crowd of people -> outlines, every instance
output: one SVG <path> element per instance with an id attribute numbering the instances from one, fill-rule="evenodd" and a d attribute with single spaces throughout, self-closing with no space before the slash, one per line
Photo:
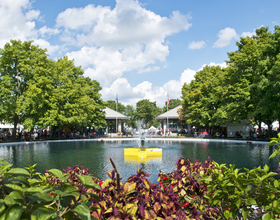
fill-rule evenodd
<path id="1" fill-rule="evenodd" d="M 12 138 L 13 134 L 11 129 L 0 129 L 0 141 L 5 141 L 3 142 L 10 141 L 28 141 L 33 140 L 62 139 L 68 139 L 89 138 L 95 138 L 99 137 L 99 133 L 98 130 L 91 130 L 87 132 L 80 132 L 79 130 L 71 131 L 63 131 L 59 130 L 53 133 L 47 129 L 37 129 L 32 131 L 24 130 L 19 131 L 18 129 L 16 132 L 16 137 Z"/>

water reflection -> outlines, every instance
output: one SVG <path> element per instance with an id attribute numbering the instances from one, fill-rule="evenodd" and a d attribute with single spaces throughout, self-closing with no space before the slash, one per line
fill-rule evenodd
<path id="1" fill-rule="evenodd" d="M 263 166 L 267 163 L 271 169 L 275 169 L 279 161 L 279 156 L 269 161 L 269 156 L 273 151 L 273 147 L 268 147 L 264 144 L 229 143 L 213 142 L 184 142 L 164 140 L 158 140 L 154 141 L 148 140 L 145 141 L 145 147 L 150 148 L 162 148 L 162 158 L 149 158 L 145 160 L 124 157 L 124 148 L 137 148 L 141 145 L 139 140 L 133 141 L 106 141 L 102 142 L 90 141 L 56 142 L 47 142 L 11 145 L 0 145 L 0 157 L 6 160 L 10 163 L 14 164 L 14 167 L 27 167 L 37 163 L 36 170 L 43 173 L 46 169 L 56 168 L 61 169 L 79 164 L 89 169 L 89 172 L 103 180 L 108 178 L 106 171 L 114 170 L 109 161 L 110 156 L 115 163 L 123 182 L 131 175 L 136 173 L 137 167 L 142 168 L 144 172 L 151 174 L 150 180 L 156 182 L 158 177 L 159 169 L 167 172 L 171 172 L 175 169 L 177 160 L 181 157 L 187 158 L 198 159 L 202 161 L 206 160 L 208 156 L 219 163 L 235 164 L 237 168 L 241 168 L 245 167 L 250 169 L 254 167 Z"/>

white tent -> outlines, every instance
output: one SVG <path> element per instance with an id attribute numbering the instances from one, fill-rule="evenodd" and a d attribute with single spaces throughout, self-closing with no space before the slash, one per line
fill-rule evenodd
<path id="1" fill-rule="evenodd" d="M 276 129 L 279 128 L 279 121 L 274 121 L 271 126 L 272 126 L 272 129 Z M 262 121 L 261 126 L 263 129 L 268 129 L 268 126 L 264 123 Z M 258 125 L 255 125 L 254 128 L 257 129 L 258 129 Z"/>
<path id="2" fill-rule="evenodd" d="M 14 125 L 10 123 L 2 123 L 4 124 L 0 123 L 0 129 L 13 129 L 14 127 Z M 24 126 L 20 124 L 18 124 L 17 127 L 18 128 L 21 130 L 25 129 L 24 128 Z"/>
<path id="3" fill-rule="evenodd" d="M 9 123 L 3 123 L 5 124 L 0 123 L 0 128 L 3 129 L 13 129 L 14 127 L 14 125 Z"/>
<path id="4" fill-rule="evenodd" d="M 153 126 L 152 126 L 148 129 L 151 130 L 155 130 L 157 129 Z"/>

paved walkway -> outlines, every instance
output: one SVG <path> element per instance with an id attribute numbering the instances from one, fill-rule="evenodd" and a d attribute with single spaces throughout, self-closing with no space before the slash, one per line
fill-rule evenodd
<path id="1" fill-rule="evenodd" d="M 156 137 L 148 137 L 144 139 L 146 140 L 153 141 L 170 141 L 191 142 L 211 142 L 232 143 L 237 143 L 258 144 L 267 144 L 270 142 L 268 141 L 264 141 L 244 140 L 239 140 L 231 139 L 233 140 L 227 139 L 212 139 L 192 138 L 170 138 L 166 137 L 162 138 Z M 0 146 L 14 145 L 23 144 L 29 144 L 45 142 L 79 142 L 84 141 L 82 142 L 89 141 L 133 141 L 141 139 L 138 137 L 132 137 L 126 138 L 128 137 L 121 137 L 105 138 L 100 137 L 102 138 L 82 139 L 69 139 L 49 140 L 42 140 L 30 141 L 10 142 L 4 142 L 0 143 Z"/>

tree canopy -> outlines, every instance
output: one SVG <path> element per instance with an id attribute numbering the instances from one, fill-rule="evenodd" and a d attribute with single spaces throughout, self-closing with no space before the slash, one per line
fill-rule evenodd
<path id="1" fill-rule="evenodd" d="M 221 98 L 224 92 L 223 87 L 223 81 L 225 74 L 224 70 L 218 66 L 206 66 L 195 75 L 195 80 L 192 80 L 190 84 L 184 84 L 182 90 L 182 97 L 183 99 L 182 104 L 184 117 L 182 118 L 186 119 L 187 123 L 194 124 L 203 125 L 216 125 L 222 122 L 222 121 L 226 116 L 222 114 L 220 108 L 222 103 Z"/>
<path id="2" fill-rule="evenodd" d="M 87 77 L 83 77 L 83 70 L 79 67 L 75 67 L 74 62 L 65 57 L 61 58 L 56 61 L 51 60 L 47 58 L 46 50 L 41 49 L 37 46 L 32 45 L 32 41 L 24 42 L 13 40 L 6 44 L 0 51 L 0 81 L 1 85 L 0 90 L 0 119 L 14 124 L 14 129 L 20 123 L 25 125 L 25 127 L 31 128 L 36 125 L 43 126 L 50 126 L 67 125 L 71 127 L 91 126 L 98 127 L 102 127 L 106 125 L 105 116 L 103 110 L 105 106 L 101 98 L 100 92 L 101 88 L 98 82 Z"/>
<path id="3" fill-rule="evenodd" d="M 169 102 L 168 106 L 168 110 L 170 110 L 179 106 L 182 105 L 182 100 L 178 99 L 170 99 Z M 162 113 L 166 112 L 167 110 L 167 102 L 166 100 L 164 107 L 162 109 Z"/>
<path id="4" fill-rule="evenodd" d="M 275 25 L 274 33 L 270 32 L 267 27 L 262 27 L 256 30 L 256 34 L 251 37 L 241 38 L 237 44 L 238 50 L 228 54 L 229 58 L 228 62 L 231 79 L 232 84 L 238 88 L 239 88 L 238 93 L 243 95 L 243 103 L 245 111 L 245 117 L 253 120 L 260 125 L 262 121 L 267 124 L 270 134 L 271 132 L 271 126 L 272 122 L 279 119 L 278 109 L 279 105 L 280 86 L 279 81 L 280 76 L 279 72 L 280 46 L 280 27 Z"/>
<path id="5" fill-rule="evenodd" d="M 0 105 L 1 110 L 0 115 L 1 120 L 4 121 L 9 122 L 14 124 L 13 134 L 15 137 L 15 134 L 18 123 L 24 123 L 30 116 L 30 112 L 23 108 L 26 104 L 26 98 L 25 97 L 28 89 L 32 84 L 37 76 L 40 75 L 43 77 L 48 73 L 48 64 L 49 62 L 46 54 L 46 50 L 41 49 L 37 46 L 32 45 L 32 41 L 24 42 L 13 40 L 9 43 L 5 44 L 4 49 L 0 49 L 0 85 L 1 83 L 0 92 Z"/>
<path id="6" fill-rule="evenodd" d="M 159 122 L 154 118 L 157 116 L 161 113 L 159 108 L 157 107 L 156 102 L 152 102 L 148 99 L 144 99 L 139 101 L 136 103 L 136 110 L 135 119 L 143 122 L 144 129 L 145 128 L 150 128 L 148 127 L 153 126 L 157 127 L 159 124 Z"/>
<path id="7" fill-rule="evenodd" d="M 202 125 L 218 125 L 224 122 L 237 122 L 244 119 L 249 119 L 259 124 L 264 121 L 268 126 L 270 131 L 272 122 L 280 119 L 279 111 L 277 110 L 279 106 L 280 86 L 279 80 L 280 76 L 279 72 L 280 58 L 280 27 L 275 25 L 274 33 L 268 31 L 268 27 L 262 27 L 256 30 L 256 34 L 250 37 L 241 37 L 237 44 L 238 50 L 228 53 L 229 60 L 227 62 L 228 68 L 212 67 L 206 66 L 195 75 L 195 79 L 189 84 L 184 84 L 182 90 L 183 108 L 181 115 L 186 119 L 188 123 L 196 123 Z"/>
<path id="8" fill-rule="evenodd" d="M 123 114 L 125 113 L 125 108 L 126 108 L 122 103 L 118 102 L 118 103 L 114 100 L 107 100 L 104 104 L 107 106 L 105 107 L 111 108 L 111 109 L 120 113 Z"/>

